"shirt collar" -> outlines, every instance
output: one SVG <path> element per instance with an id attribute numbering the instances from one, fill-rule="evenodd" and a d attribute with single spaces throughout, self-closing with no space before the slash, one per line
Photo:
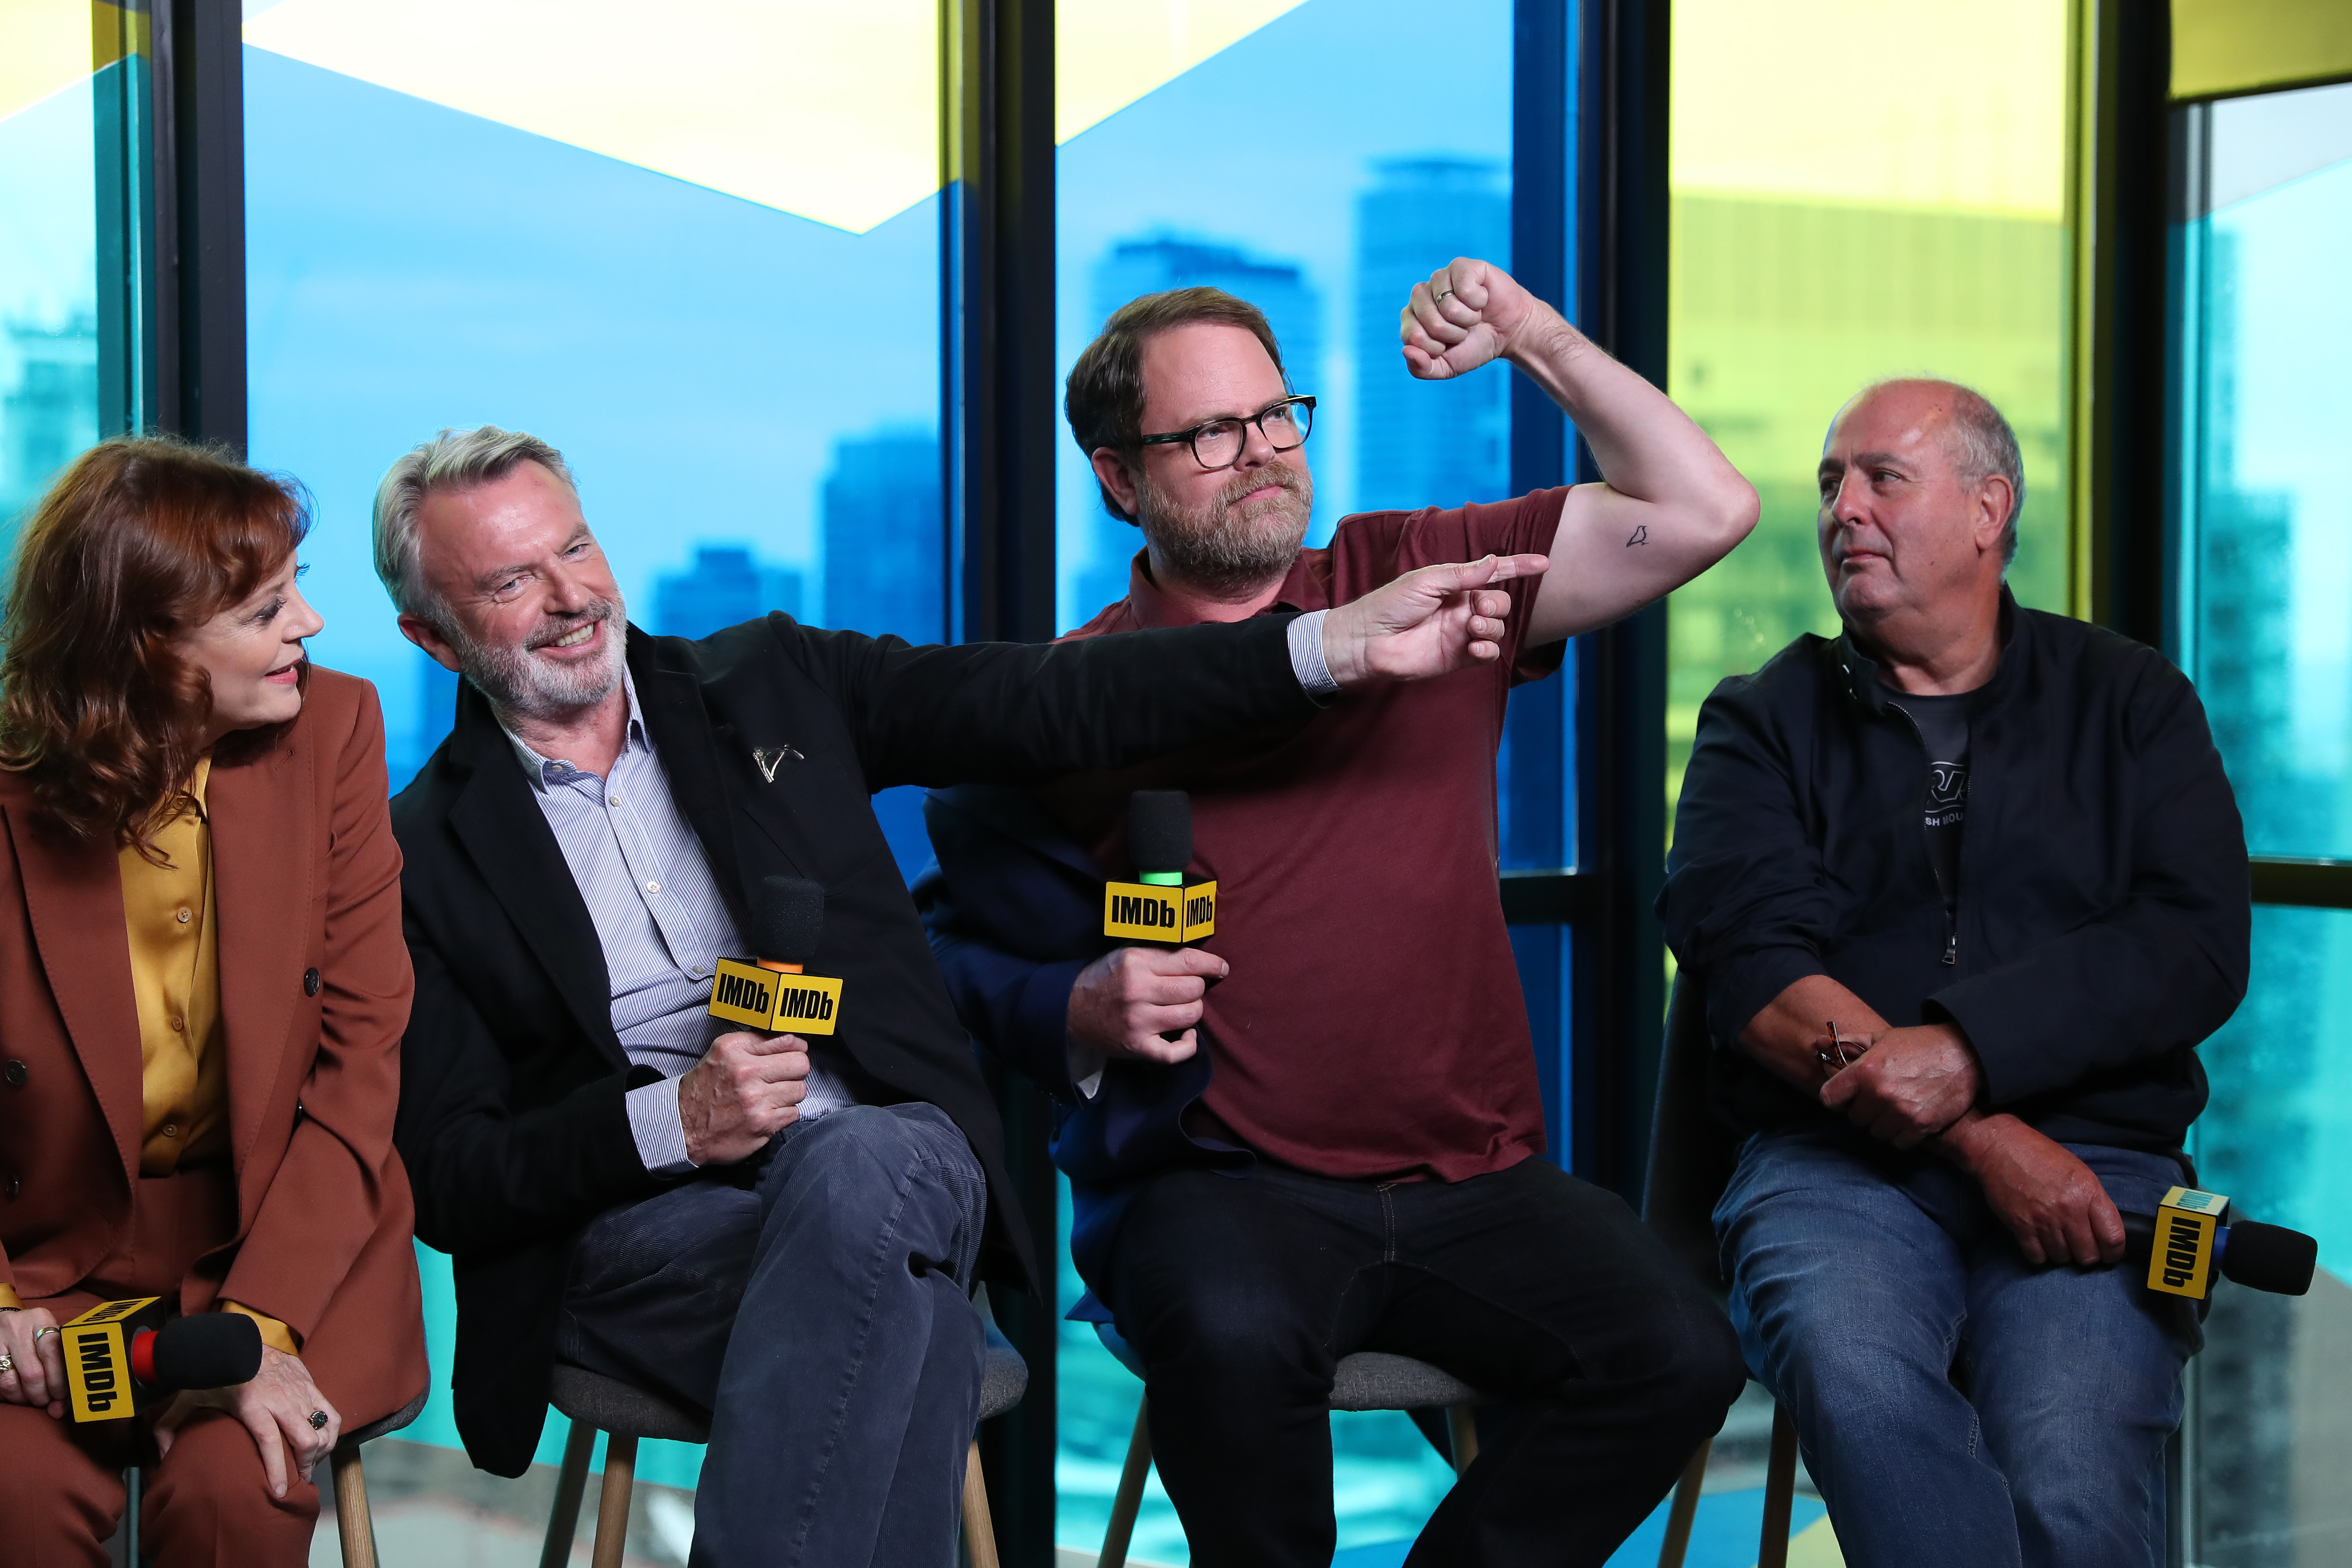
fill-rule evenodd
<path id="1" fill-rule="evenodd" d="M 512 730 L 501 725 L 501 730 L 534 790 L 543 795 L 551 784 L 562 784 L 576 769 L 562 759 L 551 759 L 537 752 Z M 644 723 L 632 676 L 625 661 L 622 675 L 627 714 L 624 752 L 651 752 L 651 743 Z"/>
<path id="2" fill-rule="evenodd" d="M 1296 612 L 1331 607 L 1328 550 L 1299 550 L 1273 602 L 1256 614 Z M 1188 626 L 1198 622 L 1160 590 L 1148 573 L 1149 549 L 1139 550 L 1130 563 L 1129 590 L 1127 602 L 1131 621 L 1136 628 L 1145 629 Z"/>

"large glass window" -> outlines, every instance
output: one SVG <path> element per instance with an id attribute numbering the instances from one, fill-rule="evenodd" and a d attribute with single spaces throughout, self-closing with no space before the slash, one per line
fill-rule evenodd
<path id="1" fill-rule="evenodd" d="M 0 574 L 5 572 L 20 522 L 64 465 L 103 436 L 140 425 L 152 416 L 142 305 L 152 264 L 145 252 L 149 93 L 145 11 L 47 0 L 10 0 L 0 5 Z"/>
<path id="2" fill-rule="evenodd" d="M 2331 258 L 2352 245 L 2352 86 L 2328 86 L 2192 105 L 2175 110 L 2182 222 L 2174 237 L 2175 653 L 2196 679 L 2257 856 L 2341 860 L 2352 855 L 2352 642 L 2343 607 L 2352 593 L 2352 401 L 2339 371 L 2352 347 L 2352 310 Z M 2310 1295 L 2298 1300 L 2239 1292 L 2217 1296 L 2206 1353 L 2193 1364 L 2189 1558 L 2215 1566 L 2341 1562 L 2352 1549 L 2352 1508 L 2340 1483 L 2352 1454 L 2341 1412 L 2352 1405 L 2352 1238 L 2338 1201 L 2352 1177 L 2352 915 L 2335 909 L 2258 908 L 2252 977 L 2246 1003 L 2202 1050 L 2214 1095 L 2193 1142 L 2204 1185 L 2229 1194 L 2248 1216 L 2302 1228 L 2319 1237 L 2321 1271 Z"/>
<path id="3" fill-rule="evenodd" d="M 1974 385 L 2007 415 L 2023 447 L 2027 494 L 2010 583 L 2022 604 L 2063 611 L 2068 595 L 2064 441 L 2066 64 L 2069 8 L 2064 0 L 1999 0 L 1955 26 L 1950 7 L 1923 0 L 1805 0 L 1766 7 L 1730 0 L 1678 0 L 1673 10 L 1670 390 L 1760 491 L 1761 522 L 1727 561 L 1673 595 L 1670 611 L 1669 798 L 1677 793 L 1701 702 L 1723 676 L 1754 670 L 1800 632 L 1837 629 L 1816 552 L 1814 470 L 1829 420 L 1861 385 L 1888 376 L 1927 374 Z"/>
<path id="4" fill-rule="evenodd" d="M 422 763 L 450 725 L 455 680 L 402 638 L 370 565 L 369 513 L 376 480 L 394 458 L 443 427 L 488 423 L 531 431 L 564 450 L 637 626 L 691 637 L 776 608 L 818 624 L 940 639 L 947 574 L 940 521 L 937 8 L 929 3 L 722 5 L 688 13 L 631 5 L 546 8 L 512 0 L 434 0 L 392 8 L 354 0 L 290 0 L 245 7 L 250 422 L 253 460 L 299 475 L 317 498 L 308 591 L 328 625 L 312 647 L 320 662 L 367 677 L 383 693 L 394 789 Z M 544 1528 L 545 1492 L 469 1478 L 443 1393 L 374 1471 L 406 1481 L 418 1510 L 488 1501 L 526 1530 Z M 649 1486 L 631 1549 L 656 1562 L 682 1562 L 694 1481 L 701 1450 L 649 1443 L 639 1463 Z M 454 1316 L 446 1258 L 423 1251 L 432 1359 L 446 1390 Z M 914 791 L 877 803 L 908 868 L 928 858 Z M 408 1527 L 398 1481 L 379 1508 L 388 1545 Z M 565 1423 L 551 1415 L 539 1459 L 559 1458 Z"/>
<path id="5" fill-rule="evenodd" d="M 1443 87 L 1431 78 L 1431 12 L 1402 0 L 1313 0 L 1190 7 L 1171 2 L 1058 8 L 1058 363 L 1064 374 L 1111 310 L 1141 293 L 1204 283 L 1256 302 L 1276 331 L 1294 388 L 1319 399 L 1308 455 L 1317 488 L 1312 544 L 1350 512 L 1500 499 L 1510 492 L 1509 374 L 1502 366 L 1442 386 L 1412 379 L 1397 349 L 1396 317 L 1412 284 L 1461 254 L 1511 264 L 1513 8 L 1508 0 L 1473 0 L 1444 11 Z M 1340 1561 L 1395 1562 L 1409 1541 L 1452 1482 L 1451 1469 L 1402 1415 L 1333 1417 Z M 1081 1325 L 1066 1324 L 1060 1356 L 1059 1541 L 1076 1552 L 1098 1550 L 1140 1389 Z M 1125 595 L 1140 534 L 1103 510 L 1087 459 L 1063 428 L 1058 463 L 1058 625 L 1075 627 Z M 1548 773 L 1517 792 L 1514 865 L 1562 865 L 1560 731 L 1555 707 Z M 1182 1534 L 1155 1476 L 1132 1547 L 1136 1559 L 1168 1564 L 1188 1561 Z M 1556 935 L 1539 942 L 1545 985 L 1557 982 Z M 1558 681 L 1520 693 L 1521 701 L 1560 702 Z M 1064 1307 L 1080 1290 L 1064 1258 Z"/>

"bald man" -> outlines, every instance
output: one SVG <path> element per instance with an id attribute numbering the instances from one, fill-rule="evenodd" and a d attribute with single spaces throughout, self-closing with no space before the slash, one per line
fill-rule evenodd
<path id="1" fill-rule="evenodd" d="M 2164 1446 L 2181 1415 L 2180 1369 L 2201 1341 L 2189 1302 L 2147 1292 L 2123 1258 L 2121 1208 L 2149 1213 L 2172 1184 L 2196 1184 L 2182 1143 L 2207 1095 L 2197 1047 L 2231 1015 L 2247 985 L 2250 916 L 2247 854 L 2236 805 L 2191 684 L 2158 653 L 2104 629 L 2019 606 L 2004 584 L 2024 487 L 2014 433 L 1988 400 L 1949 382 L 1896 381 L 1868 387 L 1837 415 L 1820 462 L 1819 549 L 1843 635 L 1799 637 L 1756 674 L 1723 681 L 1703 709 L 1680 803 L 1663 910 L 1685 983 L 1702 985 L 1715 1043 L 1717 1109 L 1748 1136 L 1715 1218 L 1748 1366 L 1790 1410 L 1848 1564 L 2152 1568 L 2165 1557 Z"/>

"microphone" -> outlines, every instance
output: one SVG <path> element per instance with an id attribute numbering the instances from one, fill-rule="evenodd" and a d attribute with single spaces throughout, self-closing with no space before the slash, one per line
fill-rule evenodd
<path id="1" fill-rule="evenodd" d="M 2213 1287 L 2213 1273 L 2252 1290 L 2270 1290 L 2271 1295 L 2303 1295 L 2312 1289 L 2312 1274 L 2319 1264 L 2319 1241 L 2296 1230 L 2248 1219 L 2208 1228 L 2193 1224 L 2173 1235 L 2173 1212 L 2124 1213 L 2124 1258 L 2147 1264 L 2147 1289 L 2202 1300 Z M 2156 1246 L 2160 1233 L 2165 1246 Z"/>
<path id="2" fill-rule="evenodd" d="M 259 1372 L 263 1346 L 256 1322 L 240 1313 L 217 1312 L 172 1318 L 163 1297 L 102 1302 L 60 1327 L 60 1349 L 65 1360 L 71 1413 L 77 1423 L 127 1418 L 164 1393 L 229 1386 L 249 1381 Z"/>
<path id="3" fill-rule="evenodd" d="M 1103 934 L 1125 942 L 1181 946 L 1213 935 L 1217 886 L 1213 880 L 1187 885 L 1183 878 L 1192 852 L 1192 813 L 1186 792 L 1138 790 L 1131 795 L 1127 826 L 1129 854 L 1137 868 L 1138 881 L 1106 883 Z"/>
<path id="4" fill-rule="evenodd" d="M 2252 1289 L 2294 1297 L 2307 1293 L 2315 1271 L 2316 1238 L 2284 1227 L 2243 1220 L 2222 1224 L 2230 1201 L 2226 1196 L 2177 1186 L 2169 1190 L 2154 1215 L 2122 1211 L 2127 1259 L 2147 1262 L 2147 1286 L 2154 1291 L 2205 1300 L 2216 1275 Z"/>
<path id="5" fill-rule="evenodd" d="M 751 935 L 757 957 L 751 960 L 721 959 L 717 962 L 708 1012 L 713 1016 L 764 1032 L 805 1036 L 835 1034 L 844 982 L 803 973 L 804 965 L 814 957 L 823 933 L 824 892 L 821 884 L 803 879 L 772 876 L 763 879 L 754 894 Z"/>

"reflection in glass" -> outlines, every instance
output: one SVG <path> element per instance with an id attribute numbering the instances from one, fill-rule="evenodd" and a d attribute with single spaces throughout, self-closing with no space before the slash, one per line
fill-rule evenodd
<path id="1" fill-rule="evenodd" d="M 1667 793 L 1676 795 L 1700 705 L 1723 676 L 1754 670 L 1800 632 L 1837 629 L 1815 548 L 1815 469 L 1827 424 L 1863 384 L 1891 375 L 1930 374 L 1969 384 L 1995 402 L 2018 431 L 2028 489 L 2010 583 L 2022 604 L 2063 612 L 2067 595 L 2063 399 L 2065 258 L 2063 212 L 2066 5 L 2063 0 L 1996 0 L 1969 28 L 1950 27 L 1948 8 L 1917 0 L 1859 7 L 1836 0 L 1758 7 L 1729 0 L 1688 0 L 1675 5 L 1669 389 L 1760 492 L 1759 525 L 1728 560 L 1671 598 Z M 1837 92 L 1790 91 L 1822 72 L 1822 39 L 1833 37 L 1862 58 L 1905 60 L 1903 70 L 1841 72 Z"/>
<path id="2" fill-rule="evenodd" d="M 151 422 L 153 415 L 142 311 L 152 262 L 147 254 L 149 80 L 145 12 L 45 0 L 0 5 L 0 574 L 23 519 L 67 462 L 103 436 Z"/>
<path id="3" fill-rule="evenodd" d="M 2176 111 L 2183 221 L 2175 234 L 2174 459 L 2178 573 L 2174 652 L 2195 677 L 2257 855 L 2342 858 L 2352 852 L 2352 401 L 2340 374 L 2352 345 L 2352 311 L 2336 259 L 2352 242 L 2352 87 L 2329 87 L 2195 105 Z M 2230 1194 L 2246 1214 L 2316 1235 L 2322 1271 L 2306 1299 L 2220 1293 L 2194 1369 L 2188 1556 L 2212 1568 L 2334 1564 L 2352 1557 L 2352 1507 L 2341 1481 L 2352 1466 L 2352 1227 L 2343 1205 L 2352 1172 L 2352 911 L 2258 907 L 2250 994 L 2231 1022 L 2202 1048 L 2213 1100 L 2192 1133 L 2202 1184 Z"/>
<path id="4" fill-rule="evenodd" d="M 2338 261 L 2352 243 L 2352 85 L 2234 100 L 2187 110 L 2192 199 L 2205 202 L 2179 234 L 2182 316 L 2176 331 L 2181 426 L 2177 439 L 2181 560 L 2179 652 L 2198 681 L 2258 855 L 2352 858 L 2352 396 L 2341 371 L 2352 351 L 2352 310 Z"/>

